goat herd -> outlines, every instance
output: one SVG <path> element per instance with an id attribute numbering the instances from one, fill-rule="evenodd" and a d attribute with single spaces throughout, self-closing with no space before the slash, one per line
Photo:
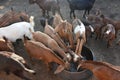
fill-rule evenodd
<path id="1" fill-rule="evenodd" d="M 29 73 L 35 74 L 36 72 L 35 71 L 28 68 L 29 67 L 23 57 L 16 54 L 14 50 L 13 42 L 17 42 L 19 39 L 23 40 L 24 45 L 25 49 L 30 57 L 38 60 L 42 60 L 46 65 L 49 71 L 51 67 L 48 63 L 54 62 L 58 64 L 59 64 L 54 73 L 55 74 L 59 73 L 65 69 L 70 71 L 70 63 L 72 62 L 77 63 L 77 65 L 76 69 L 77 71 L 80 67 L 83 68 L 88 69 L 93 72 L 93 73 L 97 78 L 99 80 L 119 80 L 120 75 L 120 71 L 117 67 L 105 62 L 92 61 L 84 60 L 84 57 L 81 55 L 82 47 L 86 43 L 88 39 L 87 40 L 88 35 L 92 36 L 94 32 L 95 36 L 96 34 L 96 39 L 103 39 L 107 40 L 107 47 L 108 47 L 112 46 L 112 42 L 114 41 L 117 36 L 118 31 L 120 28 L 120 21 L 115 21 L 111 19 L 104 16 L 101 12 L 102 11 L 97 11 L 96 14 L 89 14 L 90 9 L 91 10 L 95 0 L 67 0 L 71 9 L 70 16 L 72 18 L 71 14 L 73 13 L 74 20 L 71 23 L 66 20 L 64 20 L 61 16 L 59 4 L 60 3 L 56 0 L 29 0 L 30 3 L 36 3 L 39 5 L 43 12 L 43 16 L 45 17 L 47 12 L 48 19 L 44 18 L 41 18 L 41 24 L 44 28 L 43 32 L 34 30 L 35 23 L 34 20 L 34 16 L 30 16 L 24 12 L 17 12 L 12 9 L 3 15 L 0 19 L 0 65 L 0 70 L 6 72 L 6 74 L 9 74 L 10 72 L 14 74 L 22 79 L 28 80 L 32 80 L 31 79 L 27 77 L 22 73 L 25 71 Z M 85 10 L 85 12 L 83 16 L 86 20 L 87 21 L 83 22 L 75 16 L 74 11 L 74 10 Z M 49 11 L 53 11 L 54 16 L 52 17 L 49 16 Z M 86 16 L 86 12 L 87 10 L 89 15 Z M 75 4 L 80 5 L 76 7 Z M 89 4 L 86 6 L 84 5 Z M 119 41 L 118 44 L 120 44 Z M 83 3 L 85 4 L 80 4 Z"/>

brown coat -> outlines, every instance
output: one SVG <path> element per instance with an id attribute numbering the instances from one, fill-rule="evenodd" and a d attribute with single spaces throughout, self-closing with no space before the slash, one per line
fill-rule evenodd
<path id="1" fill-rule="evenodd" d="M 63 48 L 60 48 L 56 41 L 50 37 L 46 34 L 42 32 L 38 31 L 34 32 L 33 33 L 33 38 L 37 41 L 41 42 L 42 43 L 46 46 L 52 50 L 56 52 L 63 58 L 66 60 L 67 60 L 67 57 L 66 53 L 61 49 Z"/>
<path id="2" fill-rule="evenodd" d="M 45 33 L 55 40 L 62 49 L 66 52 L 68 51 L 68 49 L 66 45 L 57 33 L 54 33 L 54 28 L 53 28 L 49 25 L 47 23 L 44 29 L 44 33 Z"/>
<path id="3" fill-rule="evenodd" d="M 11 10 L 11 11 L 6 12 L 0 19 L 0 27 L 4 27 L 12 24 L 18 22 L 25 21 L 29 22 L 29 16 L 24 12 L 19 12 L 19 13 Z"/>
<path id="4" fill-rule="evenodd" d="M 83 68 L 88 69 L 93 72 L 93 73 L 96 77 L 98 80 L 120 80 L 120 69 L 113 65 L 105 62 L 89 61 L 84 61 L 80 63 L 78 69 L 79 67 Z"/>
<path id="5" fill-rule="evenodd" d="M 21 57 L 20 56 L 15 54 L 15 53 L 4 51 L 0 51 L 0 71 L 4 71 L 9 74 L 10 73 L 12 73 L 17 76 L 21 78 L 22 79 L 29 80 L 31 80 L 24 75 L 24 71 L 26 71 L 26 72 L 34 74 L 36 72 L 32 70 L 31 70 L 27 68 L 26 68 L 24 64 L 25 64 L 25 60 Z"/>
<path id="6" fill-rule="evenodd" d="M 58 33 L 61 38 L 65 43 L 69 43 L 70 46 L 69 47 L 74 50 L 75 47 L 74 46 L 73 33 L 73 28 L 71 24 L 65 20 L 66 21 L 61 22 L 55 29 L 55 33 Z"/>
<path id="7" fill-rule="evenodd" d="M 34 58 L 39 60 L 43 60 L 46 64 L 48 67 L 49 68 L 50 68 L 48 64 L 52 62 L 54 62 L 60 64 L 59 68 L 58 66 L 58 73 L 59 71 L 59 70 L 63 70 L 66 66 L 64 61 L 59 57 L 50 49 L 46 47 L 43 43 L 35 41 L 29 40 L 31 41 L 25 40 L 25 47 L 29 55 Z M 56 71 L 55 73 L 57 73 Z"/>
<path id="8" fill-rule="evenodd" d="M 4 39 L 0 39 L 0 51 L 6 51 L 13 52 L 14 50 L 14 46 L 13 48 L 12 42 L 8 41 L 5 37 Z"/>

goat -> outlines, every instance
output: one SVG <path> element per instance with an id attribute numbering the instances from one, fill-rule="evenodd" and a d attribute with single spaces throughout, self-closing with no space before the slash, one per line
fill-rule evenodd
<path id="1" fill-rule="evenodd" d="M 94 34 L 94 31 L 95 31 L 93 26 L 92 26 L 92 23 L 89 22 L 88 20 L 84 19 L 81 20 L 82 22 L 85 25 L 85 29 L 86 29 L 86 41 L 89 36 L 92 38 L 92 35 Z M 87 42 L 87 41 L 86 42 Z"/>
<path id="2" fill-rule="evenodd" d="M 13 52 L 14 50 L 14 46 L 13 48 L 12 42 L 11 42 L 4 37 L 2 38 L 4 39 L 0 39 L 0 51 L 6 51 Z"/>
<path id="3" fill-rule="evenodd" d="M 96 35 L 96 39 L 95 37 L 96 40 L 102 38 L 102 30 L 104 26 L 106 26 L 103 22 L 101 18 L 100 17 L 101 14 L 99 12 L 99 15 L 92 15 L 92 14 L 87 16 L 86 18 L 89 23 L 91 23 L 92 28 L 93 26 L 94 32 Z"/>
<path id="4" fill-rule="evenodd" d="M 55 28 L 56 26 L 62 22 L 63 22 L 62 18 L 61 17 L 58 13 L 55 13 L 55 15 L 49 18 L 42 17 L 41 19 L 40 17 L 40 22 L 43 28 L 45 27 L 45 26 L 46 18 L 47 20 L 49 25 Z"/>
<path id="5" fill-rule="evenodd" d="M 28 80 L 32 80 L 24 76 L 23 72 L 25 71 L 29 73 L 35 74 L 35 71 L 29 69 L 24 66 L 25 62 L 25 60 L 21 57 L 15 54 L 15 53 L 4 51 L 0 51 L 0 71 L 5 71 L 8 75 L 10 72 L 19 77 L 22 79 Z"/>
<path id="6" fill-rule="evenodd" d="M 78 57 L 75 53 L 74 55 L 74 52 L 70 50 L 60 37 L 57 33 L 55 35 L 54 32 L 54 28 L 53 28 L 49 25 L 48 25 L 46 20 L 46 24 L 44 32 L 45 33 L 55 40 L 58 44 L 64 51 L 65 52 L 67 52 L 74 56 L 74 61 L 77 61 Z"/>
<path id="7" fill-rule="evenodd" d="M 53 26 L 54 28 L 58 26 L 62 21 L 63 23 L 63 20 L 61 16 L 57 13 L 56 13 L 53 20 Z"/>
<path id="8" fill-rule="evenodd" d="M 92 8 L 94 4 L 95 0 L 67 0 L 69 4 L 70 12 L 70 18 L 72 18 L 72 13 L 74 18 L 76 17 L 74 11 L 75 10 L 85 10 L 84 15 L 83 13 L 83 17 L 85 17 L 87 11 L 88 13 L 89 15 L 89 13 Z"/>
<path id="9" fill-rule="evenodd" d="M 72 33 L 73 29 L 72 24 L 71 24 L 65 20 L 62 22 L 57 26 L 56 27 L 54 31 L 54 33 L 58 33 L 62 40 L 66 43 L 68 42 L 70 44 L 69 48 L 73 49 L 74 51 L 74 44 L 73 35 L 73 31 Z"/>
<path id="10" fill-rule="evenodd" d="M 42 43 L 46 46 L 52 50 L 56 52 L 63 58 L 65 59 L 63 60 L 71 60 L 71 59 L 70 55 L 65 53 L 62 49 L 63 48 L 60 48 L 56 41 L 46 34 L 42 32 L 38 31 L 34 32 L 33 33 L 33 39 Z"/>
<path id="11" fill-rule="evenodd" d="M 52 26 L 53 24 L 54 16 L 53 16 L 49 18 L 42 17 L 40 18 L 40 22 L 43 28 L 45 27 L 46 18 L 47 20 L 49 25 Z"/>
<path id="12" fill-rule="evenodd" d="M 52 12 L 54 15 L 56 11 L 61 14 L 60 10 L 59 1 L 57 0 L 29 0 L 30 5 L 31 4 L 34 4 L 35 3 L 39 5 L 39 6 L 42 10 L 43 16 L 45 16 L 46 15 L 46 11 L 47 12 L 47 16 L 49 16 L 49 11 L 53 11 Z"/>
<path id="13" fill-rule="evenodd" d="M 120 21 L 113 20 L 109 18 L 104 16 L 104 15 L 99 16 L 102 18 L 103 23 L 107 25 L 108 24 L 112 24 L 115 28 L 116 34 L 116 38 L 117 36 L 117 34 L 120 29 Z"/>
<path id="14" fill-rule="evenodd" d="M 79 57 L 83 57 L 81 56 L 82 46 L 85 44 L 86 40 L 86 31 L 85 33 L 86 29 L 85 31 L 85 25 L 80 21 L 82 20 L 75 18 L 77 19 L 74 19 L 72 23 L 75 36 L 75 39 L 77 43 L 75 52 Z"/>
<path id="15" fill-rule="evenodd" d="M 45 33 L 55 40 L 62 49 L 64 49 L 65 52 L 69 51 L 68 50 L 67 46 L 56 32 L 56 34 L 54 34 L 54 28 L 49 25 L 48 24 L 46 20 L 46 24 L 44 29 L 44 33 Z"/>
<path id="16" fill-rule="evenodd" d="M 93 73 L 96 77 L 98 80 L 120 80 L 119 78 L 120 76 L 120 69 L 119 69 L 115 66 L 106 62 L 91 61 L 82 61 L 78 66 L 78 70 L 81 66 L 81 68 L 88 69 L 93 72 Z"/>
<path id="17" fill-rule="evenodd" d="M 101 18 L 100 17 L 101 13 L 100 15 L 90 14 L 86 16 L 87 23 L 88 22 L 91 24 L 96 24 L 103 23 L 104 24 Z"/>
<path id="18" fill-rule="evenodd" d="M 19 12 L 19 13 L 12 10 L 7 12 L 0 18 L 0 27 L 3 27 L 8 26 L 14 23 L 24 21 L 29 22 L 29 16 L 24 12 Z"/>
<path id="19" fill-rule="evenodd" d="M 7 38 L 9 41 L 14 42 L 18 39 L 23 39 L 23 35 L 25 35 L 29 38 L 32 39 L 32 33 L 30 32 L 34 32 L 34 28 L 33 30 L 34 26 L 34 18 L 32 15 L 30 18 L 30 23 L 26 22 L 21 22 L 15 23 L 5 27 L 1 28 L 0 29 L 0 38 L 3 38 L 3 36 Z"/>
<path id="20" fill-rule="evenodd" d="M 43 43 L 32 40 L 27 40 L 25 37 L 24 44 L 25 42 L 25 47 L 28 53 L 31 57 L 39 60 L 43 60 L 49 69 L 50 67 L 48 64 L 52 62 L 54 62 L 60 65 L 59 67 L 58 65 L 58 67 L 54 73 L 56 74 L 60 72 L 69 66 L 69 64 L 64 62 L 61 58 L 56 55 L 50 48 L 46 47 Z M 32 50 L 33 49 L 35 50 Z"/>
<path id="21" fill-rule="evenodd" d="M 87 42 L 89 37 L 93 38 L 92 37 L 92 35 L 93 35 L 95 30 L 94 29 L 92 26 L 93 25 L 87 25 L 89 26 L 85 26 L 85 31 L 86 29 L 85 33 L 86 31 L 86 42 Z"/>
<path id="22" fill-rule="evenodd" d="M 113 25 L 112 24 L 108 24 L 104 27 L 106 27 L 105 34 L 104 32 L 104 37 L 107 41 L 107 47 L 113 46 L 112 45 L 112 43 L 115 39 L 115 29 Z"/>

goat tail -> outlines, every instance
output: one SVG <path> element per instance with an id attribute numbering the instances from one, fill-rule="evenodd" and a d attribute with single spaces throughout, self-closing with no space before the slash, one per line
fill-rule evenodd
<path id="1" fill-rule="evenodd" d="M 45 22 L 45 26 L 48 25 L 48 19 L 46 19 Z"/>
<path id="2" fill-rule="evenodd" d="M 35 26 L 34 17 L 35 16 L 30 16 L 29 20 L 31 25 L 34 27 Z"/>

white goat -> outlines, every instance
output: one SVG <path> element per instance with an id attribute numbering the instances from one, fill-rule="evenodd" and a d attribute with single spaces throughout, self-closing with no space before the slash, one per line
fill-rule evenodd
<path id="1" fill-rule="evenodd" d="M 28 22 L 21 22 L 15 23 L 11 25 L 1 28 L 0 29 L 0 39 L 4 37 L 3 36 L 5 37 L 12 42 L 14 42 L 18 39 L 23 39 L 23 37 L 24 35 L 30 39 L 32 39 L 32 32 L 34 32 L 34 24 L 35 26 L 34 22 L 34 18 L 32 15 L 30 18 L 30 23 Z"/>
<path id="2" fill-rule="evenodd" d="M 81 59 L 82 57 L 81 55 L 82 47 L 85 43 L 86 42 L 86 38 L 85 34 L 86 34 L 85 26 L 81 21 L 81 20 L 76 18 L 75 20 L 74 18 L 72 25 L 73 23 L 73 28 L 75 36 L 76 41 L 77 43 L 75 52 Z M 75 61 L 75 60 L 74 59 L 74 61 Z"/>

